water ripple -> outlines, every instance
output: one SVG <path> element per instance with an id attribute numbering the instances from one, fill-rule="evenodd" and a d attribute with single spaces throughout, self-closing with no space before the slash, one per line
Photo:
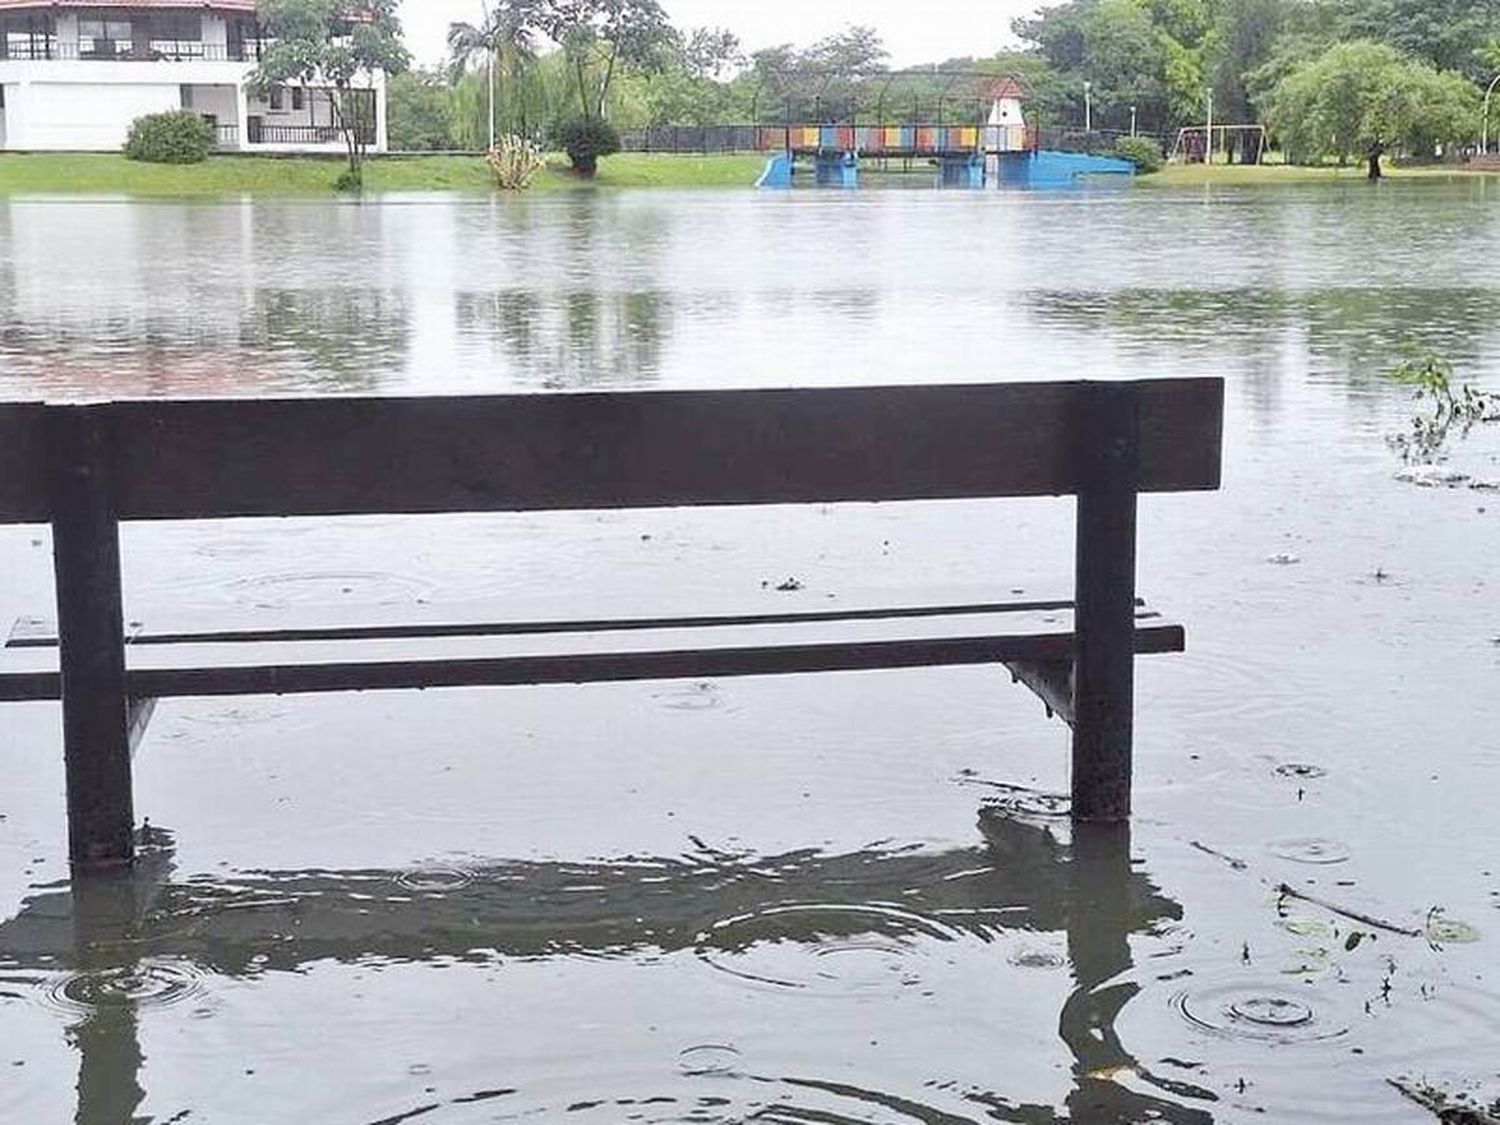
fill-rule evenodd
<path id="1" fill-rule="evenodd" d="M 697 955 L 711 967 L 734 978 L 760 985 L 838 995 L 914 988 L 926 983 L 925 963 L 933 956 L 932 943 L 957 943 L 965 933 L 935 918 L 885 903 L 842 904 L 824 903 L 793 903 L 766 908 L 717 921 L 696 937 Z"/>
<path id="2" fill-rule="evenodd" d="M 1281 1045 L 1329 1040 L 1347 1035 L 1350 1029 L 1326 1018 L 1312 1005 L 1311 996 L 1248 980 L 1177 992 L 1171 999 L 1171 1005 L 1188 1023 L 1201 1030 L 1225 1037 L 1254 1040 Z"/>
<path id="3" fill-rule="evenodd" d="M 52 978 L 42 986 L 40 999 L 44 1006 L 69 1016 L 87 1018 L 102 1010 L 130 1006 L 140 1010 L 165 1008 L 197 1000 L 205 991 L 205 972 L 195 965 L 184 960 L 144 959 L 131 965 L 79 971 Z"/>

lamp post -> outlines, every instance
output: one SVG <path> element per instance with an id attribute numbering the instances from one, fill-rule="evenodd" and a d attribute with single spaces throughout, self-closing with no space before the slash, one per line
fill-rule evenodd
<path id="1" fill-rule="evenodd" d="M 1130 134 L 1133 137 L 1137 136 L 1137 106 L 1133 105 L 1130 108 L 1131 119 Z"/>
<path id="2" fill-rule="evenodd" d="M 488 2 L 482 4 L 483 20 L 482 26 L 487 56 L 487 85 L 488 91 L 487 106 L 489 151 L 494 152 L 496 145 L 496 125 L 495 114 L 496 92 L 496 57 L 498 45 L 496 39 L 496 29 L 491 20 Z"/>
<path id="3" fill-rule="evenodd" d="M 1204 162 L 1206 166 L 1212 164 L 1214 92 L 1210 86 L 1207 91 L 1207 117 L 1206 138 Z"/>
<path id="4" fill-rule="evenodd" d="M 1085 105 L 1085 133 L 1091 135 L 1093 131 L 1092 126 L 1092 82 L 1087 80 L 1084 83 Z"/>
<path id="5" fill-rule="evenodd" d="M 1482 118 L 1482 138 L 1480 151 L 1481 155 L 1488 155 L 1489 130 L 1488 132 L 1490 104 L 1495 90 L 1500 83 L 1500 74 L 1489 84 L 1484 100 Z"/>

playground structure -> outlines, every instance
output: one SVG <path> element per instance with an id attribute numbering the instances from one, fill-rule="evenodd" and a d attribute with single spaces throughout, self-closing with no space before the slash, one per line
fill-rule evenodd
<path id="1" fill-rule="evenodd" d="M 1237 149 L 1241 154 L 1240 162 L 1246 164 L 1261 164 L 1269 147 L 1268 129 L 1263 125 L 1249 125 L 1218 124 L 1180 128 L 1169 157 L 1174 162 L 1180 160 L 1186 163 L 1211 163 L 1215 151 L 1230 153 Z"/>
<path id="2" fill-rule="evenodd" d="M 810 165 L 819 186 L 857 187 L 862 160 L 921 162 L 936 166 L 942 185 L 981 188 L 991 183 L 1024 186 L 1067 186 L 1081 177 L 1101 175 L 1132 176 L 1136 168 L 1128 160 L 1089 154 L 1042 149 L 1040 133 L 1026 124 L 1023 105 L 1024 89 L 1019 80 L 1009 77 L 988 80 L 981 91 L 990 111 L 982 124 L 901 123 L 869 125 L 826 123 L 757 127 L 755 140 L 760 151 L 773 152 L 757 186 L 787 189 L 794 184 L 800 163 Z"/>

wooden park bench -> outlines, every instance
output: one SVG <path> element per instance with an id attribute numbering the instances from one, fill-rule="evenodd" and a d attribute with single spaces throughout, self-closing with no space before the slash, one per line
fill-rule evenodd
<path id="1" fill-rule="evenodd" d="M 25 624 L 13 634 L 0 669 L 0 701 L 62 701 L 71 861 L 80 872 L 128 864 L 133 856 L 132 756 L 158 699 L 741 676 L 996 663 L 1006 666 L 1073 726 L 1073 815 L 1084 820 L 1122 820 L 1130 816 L 1134 656 L 1183 650 L 1184 631 L 1141 608 L 1134 590 L 1137 494 L 1219 487 L 1223 383 L 1205 380 L 411 398 L 168 401 L 0 405 L 0 525 L 51 524 L 56 585 L 56 627 Z M 338 629 L 125 634 L 118 525 L 130 521 L 906 501 L 1077 495 L 1076 598 L 1062 601 L 635 620 L 367 625 Z"/>

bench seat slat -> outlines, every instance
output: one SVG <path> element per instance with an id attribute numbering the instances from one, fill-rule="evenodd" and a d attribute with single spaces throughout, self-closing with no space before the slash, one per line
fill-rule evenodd
<path id="1" fill-rule="evenodd" d="M 1117 386 L 1127 386 L 1141 414 L 1140 492 L 1217 489 L 1224 385 L 1217 379 L 1175 379 L 1126 384 L 1040 383 L 476 396 L 457 398 L 343 398 L 120 402 L 102 405 L 114 433 L 119 515 L 128 520 L 605 509 L 993 498 L 1075 494 L 1086 480 L 1082 407 Z M 36 452 L 45 447 L 43 414 L 35 406 L 0 407 L 0 472 L 0 523 L 47 521 L 50 511 Z"/>
<path id="2" fill-rule="evenodd" d="M 135 647 L 167 645 L 421 639 L 623 632 L 739 626 L 950 618 L 984 615 L 1072 612 L 1073 601 L 1060 599 L 936 606 L 858 608 L 754 614 L 722 614 L 686 617 L 626 618 L 485 622 L 480 615 L 469 615 L 473 620 L 452 621 L 452 608 L 444 608 L 445 618 L 426 622 L 326 624 L 305 628 L 223 627 L 221 614 L 215 614 L 215 628 L 194 628 L 190 621 L 170 623 L 167 628 L 148 628 L 136 621 L 127 625 L 126 644 Z M 55 622 L 39 617 L 18 618 L 4 647 L 10 649 L 56 648 L 59 642 Z M 1138 621 L 1159 617 L 1137 598 Z"/>
<path id="3" fill-rule="evenodd" d="M 307 693 L 408 688 L 672 679 L 1068 659 L 1074 646 L 1070 611 L 1046 611 L 846 620 L 578 633 L 284 641 L 247 643 L 197 642 L 129 648 L 129 686 L 132 697 Z M 0 678 L 0 698 L 55 698 L 55 648 L 11 649 L 6 659 L 18 671 Z M 1135 642 L 1140 653 L 1177 652 L 1185 647 L 1184 631 L 1143 609 Z"/>

